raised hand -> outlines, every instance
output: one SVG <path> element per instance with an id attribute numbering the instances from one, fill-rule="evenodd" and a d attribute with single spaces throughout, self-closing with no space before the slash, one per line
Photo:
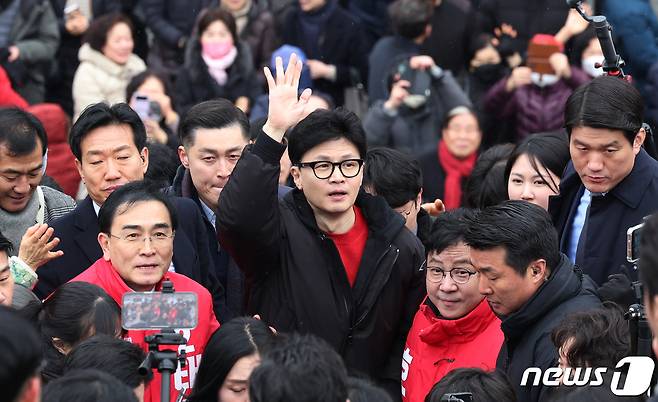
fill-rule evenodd
<path id="1" fill-rule="evenodd" d="M 265 133 L 278 142 L 282 141 L 285 131 L 289 128 L 293 126 L 303 118 L 308 101 L 311 95 L 311 90 L 307 88 L 302 94 L 298 96 L 298 88 L 302 70 L 302 62 L 298 59 L 297 55 L 293 53 L 290 58 L 287 68 L 284 73 L 282 58 L 277 57 L 275 61 L 276 73 L 276 78 L 274 78 L 269 68 L 265 66 L 264 73 L 268 84 L 269 92 L 269 103 L 268 118 L 263 128 Z"/>
<path id="2" fill-rule="evenodd" d="M 63 255 L 63 251 L 52 251 L 60 242 L 59 238 L 54 238 L 50 240 L 55 230 L 46 224 L 37 224 L 28 228 L 26 232 L 22 237 L 18 256 L 22 260 L 30 267 L 35 270 L 42 265 L 51 260 L 59 257 Z"/>
<path id="3" fill-rule="evenodd" d="M 389 110 L 397 110 L 403 101 L 405 97 L 409 95 L 407 88 L 411 86 L 410 82 L 406 80 L 398 80 L 393 84 L 389 98 L 384 104 L 384 107 Z M 399 79 L 399 75 L 397 78 Z"/>
<path id="4" fill-rule="evenodd" d="M 532 83 L 531 75 L 532 71 L 529 67 L 517 67 L 513 69 L 511 74 L 507 81 L 506 85 L 506 89 L 509 93 L 518 88 Z"/>
<path id="5" fill-rule="evenodd" d="M 571 77 L 571 70 L 568 58 L 565 54 L 558 52 L 553 54 L 549 58 L 549 62 L 558 77 L 567 79 Z"/>
<path id="6" fill-rule="evenodd" d="M 411 69 L 415 69 L 426 70 L 431 68 L 436 65 L 431 56 L 421 55 L 417 55 L 419 56 L 414 56 L 410 58 L 409 64 Z"/>
<path id="7" fill-rule="evenodd" d="M 441 199 L 435 199 L 435 201 L 431 203 L 424 203 L 420 206 L 427 212 L 432 216 L 437 216 L 444 212 L 445 212 L 445 207 Z"/>

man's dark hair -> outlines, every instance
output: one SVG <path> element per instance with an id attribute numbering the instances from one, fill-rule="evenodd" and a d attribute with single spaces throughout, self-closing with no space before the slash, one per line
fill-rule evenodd
<path id="1" fill-rule="evenodd" d="M 179 125 L 178 132 L 180 142 L 186 147 L 193 145 L 195 140 L 195 130 L 199 128 L 212 129 L 220 129 L 236 125 L 240 127 L 244 138 L 249 140 L 249 121 L 246 115 L 231 102 L 225 99 L 216 99 L 199 103 L 190 108 L 181 121 Z"/>
<path id="2" fill-rule="evenodd" d="M 312 335 L 304 335 L 292 334 L 267 353 L 260 366 L 253 371 L 250 378 L 249 393 L 251 402 L 344 402 L 348 397 L 347 384 L 347 372 L 341 357 L 323 340 Z"/>
<path id="3" fill-rule="evenodd" d="M 554 193 L 559 193 L 559 182 L 556 183 L 550 176 L 544 178 L 539 167 L 542 166 L 560 178 L 567 164 L 571 158 L 569 150 L 569 142 L 567 137 L 563 130 L 558 131 L 533 134 L 523 139 L 514 149 L 507 162 L 505 170 L 505 183 L 507 184 L 514 164 L 520 156 L 526 155 L 532 168 L 545 182 Z"/>
<path id="4" fill-rule="evenodd" d="M 378 387 L 371 382 L 365 379 L 353 377 L 348 377 L 348 397 L 351 402 L 392 402 L 391 397 L 382 389 Z"/>
<path id="5" fill-rule="evenodd" d="M 416 159 L 400 151 L 382 147 L 369 150 L 366 155 L 364 167 L 363 186 L 370 188 L 373 193 L 385 198 L 389 206 L 396 208 L 416 199 L 422 188 L 422 172 Z"/>
<path id="6" fill-rule="evenodd" d="M 144 125 L 138 114 L 126 103 L 118 103 L 111 106 L 103 102 L 87 106 L 73 125 L 69 135 L 69 144 L 72 152 L 78 161 L 82 162 L 82 158 L 81 143 L 88 133 L 97 128 L 115 125 L 128 125 L 132 131 L 134 144 L 140 153 L 146 145 L 147 137 Z"/>
<path id="7" fill-rule="evenodd" d="M 547 268 L 551 271 L 557 267 L 561 259 L 558 244 L 558 237 L 549 215 L 543 208 L 525 201 L 513 200 L 486 208 L 476 214 L 465 235 L 465 242 L 471 247 L 477 250 L 486 250 L 501 247 L 505 250 L 505 263 L 511 267 L 520 275 L 524 275 L 530 263 L 535 260 L 540 259 L 546 260 Z"/>
<path id="8" fill-rule="evenodd" d="M 41 146 L 41 154 L 44 155 L 48 145 L 47 134 L 41 122 L 32 114 L 17 108 L 0 108 L 0 145 L 6 146 L 10 154 L 14 156 L 24 156 L 30 154 L 38 146 L 37 138 Z"/>
<path id="9" fill-rule="evenodd" d="M 434 385 L 426 397 L 424 402 L 439 402 L 443 400 L 444 395 L 452 393 L 471 393 L 474 401 L 497 401 L 516 402 L 517 399 L 511 384 L 509 380 L 505 374 L 499 371 L 487 372 L 479 368 L 458 368 L 450 372 Z"/>
<path id="10" fill-rule="evenodd" d="M 505 170 L 507 161 L 511 153 L 514 148 L 514 144 L 499 144 L 488 149 L 479 156 L 471 173 L 466 183 L 463 197 L 465 207 L 482 209 L 492 205 L 496 205 L 508 199 L 507 182 L 505 178 Z"/>
<path id="11" fill-rule="evenodd" d="M 119 207 L 125 205 L 129 207 L 139 202 L 152 201 L 162 202 L 168 211 L 170 216 L 172 226 L 172 230 L 176 230 L 177 224 L 177 216 L 175 208 L 169 196 L 162 193 L 157 185 L 143 181 L 134 181 L 124 185 L 112 192 L 100 209 L 98 217 L 100 232 L 109 234 L 111 229 L 112 224 L 116 215 L 124 213 L 125 209 L 118 211 Z"/>
<path id="12" fill-rule="evenodd" d="M 13 244 L 0 232 L 0 252 L 4 252 L 8 255 L 12 252 L 13 248 Z"/>
<path id="13" fill-rule="evenodd" d="M 565 126 L 570 136 L 573 128 L 585 126 L 595 128 L 602 128 L 622 131 L 627 140 L 632 144 L 643 123 L 644 104 L 640 93 L 633 85 L 616 77 L 608 76 L 600 76 L 577 88 L 568 98 L 565 109 Z"/>
<path id="14" fill-rule="evenodd" d="M 177 154 L 167 145 L 157 142 L 148 142 L 146 146 L 147 146 L 149 153 L 149 161 L 148 168 L 144 176 L 144 180 L 163 188 L 169 187 L 172 183 L 175 177 L 177 170 L 180 165 L 180 161 Z"/>
<path id="15" fill-rule="evenodd" d="M 432 2 L 423 0 L 397 0 L 389 5 L 388 10 L 394 32 L 403 37 L 409 39 L 415 39 L 424 33 L 426 28 L 430 23 L 434 11 Z"/>
<path id="16" fill-rule="evenodd" d="M 439 254 L 447 248 L 455 245 L 464 240 L 465 235 L 476 214 L 473 210 L 463 208 L 459 208 L 454 210 L 445 212 L 438 216 L 432 225 L 430 234 L 425 245 L 427 253 L 433 251 Z"/>
<path id="17" fill-rule="evenodd" d="M 296 125 L 289 133 L 288 148 L 289 156 L 293 164 L 299 163 L 305 153 L 316 146 L 326 142 L 343 138 L 355 145 L 362 159 L 366 156 L 367 150 L 366 137 L 360 119 L 352 112 L 346 109 L 340 107 L 333 110 L 325 110 L 319 109 L 314 111 Z"/>
<path id="18" fill-rule="evenodd" d="M 619 361 L 630 354 L 630 337 L 628 325 L 617 305 L 609 304 L 606 308 L 602 308 L 581 312 L 570 313 L 551 333 L 551 339 L 557 350 L 568 344 L 566 356 L 567 361 L 563 363 L 570 367 L 605 367 L 614 368 Z"/>
<path id="19" fill-rule="evenodd" d="M 139 374 L 138 369 L 146 356 L 140 347 L 129 342 L 106 335 L 96 335 L 80 343 L 72 349 L 70 353 L 66 356 L 64 364 L 64 376 L 68 372 L 75 370 L 79 370 L 96 369 L 112 375 L 131 388 L 136 388 L 140 385 L 145 382 L 145 378 Z"/>
<path id="20" fill-rule="evenodd" d="M 645 223 L 640 240 L 639 278 L 642 284 L 644 294 L 648 297 L 650 303 L 653 304 L 654 297 L 658 295 L 658 214 L 652 214 Z"/>
<path id="21" fill-rule="evenodd" d="M 116 25 L 120 23 L 126 24 L 130 29 L 132 34 L 134 31 L 132 24 L 129 18 L 122 14 L 118 13 L 113 13 L 94 18 L 84 36 L 84 42 L 89 44 L 90 47 L 95 50 L 102 53 L 102 49 L 106 44 L 109 31 Z"/>
<path id="22" fill-rule="evenodd" d="M 2 360 L 0 367 L 0 382 L 2 389 L 3 400 L 14 401 L 22 391 L 28 379 L 39 375 L 39 370 L 43 361 L 43 354 L 38 334 L 35 328 L 27 321 L 10 308 L 0 305 L 0 353 Z"/>
<path id="23" fill-rule="evenodd" d="M 114 402 L 118 401 L 125 402 L 137 402 L 138 400 L 132 389 L 113 376 L 104 372 L 94 369 L 73 371 L 64 376 L 49 383 L 44 389 L 43 398 L 43 402 Z"/>

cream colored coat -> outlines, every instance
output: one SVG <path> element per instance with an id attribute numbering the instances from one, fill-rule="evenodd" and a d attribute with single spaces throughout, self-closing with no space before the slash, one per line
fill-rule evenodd
<path id="1" fill-rule="evenodd" d="M 78 55 L 80 62 L 73 81 L 74 121 L 79 116 L 87 105 L 104 101 L 111 104 L 126 101 L 126 87 L 133 77 L 146 69 L 145 63 L 136 55 L 131 55 L 127 63 L 123 65 L 117 64 L 99 52 L 91 48 L 88 43 L 80 47 Z"/>

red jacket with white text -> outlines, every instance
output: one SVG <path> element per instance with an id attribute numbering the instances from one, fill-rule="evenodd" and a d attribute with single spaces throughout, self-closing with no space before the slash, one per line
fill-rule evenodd
<path id="1" fill-rule="evenodd" d="M 402 394 L 404 402 L 423 402 L 433 385 L 453 369 L 460 368 L 475 367 L 490 371 L 495 369 L 497 359 L 504 337 L 500 326 L 501 322 L 494 314 L 485 299 L 474 309 L 464 317 L 454 320 L 442 319 L 436 315 L 435 308 L 427 297 L 416 314 L 411 329 L 408 334 L 402 361 Z"/>
<path id="2" fill-rule="evenodd" d="M 198 297 L 198 326 L 192 330 L 186 329 L 177 330 L 188 340 L 187 345 L 180 345 L 179 352 L 185 349 L 187 357 L 187 363 L 185 368 L 179 368 L 173 375 L 171 381 L 171 401 L 175 401 L 180 391 L 187 393 L 192 388 L 202 355 L 209 338 L 220 327 L 213 311 L 212 299 L 209 293 L 204 287 L 193 280 L 177 273 L 167 272 L 164 277 L 170 279 L 176 292 L 195 292 Z M 80 281 L 94 284 L 102 288 L 121 306 L 123 293 L 132 291 L 119 275 L 110 262 L 100 258 L 92 266 L 70 281 Z M 154 377 L 145 390 L 144 402 L 161 402 L 160 393 L 161 375 L 154 371 Z M 144 342 L 144 336 L 157 333 L 159 331 L 152 331 L 130 330 L 124 335 L 124 339 L 141 347 L 147 353 L 149 345 Z M 156 291 L 161 289 L 161 282 L 156 287 Z"/>

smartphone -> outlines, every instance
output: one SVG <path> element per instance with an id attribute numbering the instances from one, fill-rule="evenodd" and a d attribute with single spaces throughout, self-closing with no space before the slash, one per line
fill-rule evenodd
<path id="1" fill-rule="evenodd" d="M 161 108 L 159 103 L 153 100 L 149 100 L 149 119 L 159 123 L 162 118 L 162 113 Z"/>
<path id="2" fill-rule="evenodd" d="M 198 299 L 196 294 L 192 292 L 175 292 L 171 293 L 153 292 L 131 292 L 123 294 L 122 305 L 122 327 L 127 330 L 151 330 L 174 329 L 194 329 L 198 323 Z"/>
<path id="3" fill-rule="evenodd" d="M 640 244 L 644 222 L 635 226 L 631 227 L 627 230 L 627 262 L 634 263 L 638 261 L 640 257 Z"/>
<path id="4" fill-rule="evenodd" d="M 79 10 L 80 8 L 80 6 L 76 3 L 71 3 L 64 8 L 64 15 L 67 16 L 68 16 L 74 12 Z"/>
<path id="5" fill-rule="evenodd" d="M 135 94 L 132 99 L 131 105 L 133 109 L 139 116 L 142 121 L 150 119 L 150 108 L 151 110 L 150 100 L 148 96 Z"/>

